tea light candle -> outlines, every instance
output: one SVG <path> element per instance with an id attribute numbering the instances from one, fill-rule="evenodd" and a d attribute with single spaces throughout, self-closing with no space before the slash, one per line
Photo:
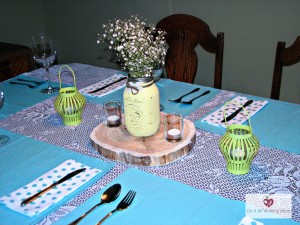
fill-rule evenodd
<path id="1" fill-rule="evenodd" d="M 169 130 L 168 130 L 167 134 L 167 138 L 171 140 L 176 140 L 181 139 L 181 131 L 178 129 L 174 128 Z"/>
<path id="2" fill-rule="evenodd" d="M 116 115 L 112 115 L 112 116 L 107 117 L 107 122 L 108 126 L 118 126 L 120 123 L 120 117 Z"/>
<path id="3" fill-rule="evenodd" d="M 65 112 L 69 115 L 75 114 L 76 112 L 76 108 L 68 107 L 66 109 L 65 107 Z"/>
<path id="4" fill-rule="evenodd" d="M 232 157 L 236 157 L 241 159 L 245 156 L 245 152 L 241 149 L 234 149 L 232 150 L 231 151 L 231 155 Z"/>

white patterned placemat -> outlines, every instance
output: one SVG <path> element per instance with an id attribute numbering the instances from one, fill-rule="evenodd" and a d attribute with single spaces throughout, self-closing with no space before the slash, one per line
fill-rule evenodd
<path id="1" fill-rule="evenodd" d="M 233 124 L 242 124 L 246 121 L 248 120 L 248 114 L 249 114 L 249 118 L 250 118 L 263 108 L 268 102 L 269 101 L 263 100 L 256 100 L 251 104 L 249 105 L 244 109 L 236 116 L 232 119 L 225 124 L 225 122 L 221 122 L 224 118 L 224 105 L 220 108 L 207 116 L 201 120 L 201 122 L 205 122 L 210 124 L 213 125 L 221 127 L 226 127 L 226 124 L 228 125 Z M 245 103 L 245 102 L 250 100 L 243 96 L 237 96 L 226 105 L 226 117 L 232 114 L 233 113 Z M 245 111 L 245 109 L 249 113 L 247 114 Z"/>
<path id="2" fill-rule="evenodd" d="M 114 74 L 114 75 L 106 79 L 94 84 L 84 88 L 80 89 L 79 92 L 85 95 L 95 97 L 100 97 L 108 94 L 112 92 L 125 86 L 126 84 L 126 79 L 119 82 L 117 82 L 107 87 L 102 90 L 98 91 L 99 92 L 89 93 L 95 90 L 110 84 L 125 76 L 121 74 Z"/>
<path id="3" fill-rule="evenodd" d="M 42 212 L 52 205 L 58 202 L 66 196 L 74 191 L 92 178 L 97 174 L 101 172 L 101 170 L 89 167 L 71 159 L 64 162 L 52 170 L 39 177 L 30 183 L 22 187 L 6 196 L 1 197 L 0 200 L 3 203 L 8 207 L 23 214 L 30 216 L 36 215 Z M 68 174 L 80 168 L 86 168 L 86 170 L 80 173 L 66 181 L 58 185 L 54 188 L 45 193 L 32 202 L 24 206 L 20 204 L 23 200 L 31 196 L 44 189 Z"/>

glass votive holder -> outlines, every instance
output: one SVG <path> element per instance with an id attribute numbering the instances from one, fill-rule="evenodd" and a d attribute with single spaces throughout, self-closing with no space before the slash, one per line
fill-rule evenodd
<path id="1" fill-rule="evenodd" d="M 111 100 L 113 101 L 108 101 L 104 103 L 105 121 L 106 125 L 109 127 L 119 127 L 122 123 L 122 115 L 121 102 L 117 100 Z"/>
<path id="2" fill-rule="evenodd" d="M 183 116 L 179 113 L 168 113 L 170 114 L 166 114 L 164 118 L 164 135 L 166 140 L 172 142 L 177 142 L 181 140 L 183 136 Z"/>

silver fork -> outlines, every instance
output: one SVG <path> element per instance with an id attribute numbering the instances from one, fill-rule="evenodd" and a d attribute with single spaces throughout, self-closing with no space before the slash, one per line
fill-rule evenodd
<path id="1" fill-rule="evenodd" d="M 24 85 L 29 87 L 30 88 L 35 88 L 39 86 L 40 85 L 33 85 L 25 83 L 22 83 L 10 81 L 9 83 L 11 84 Z"/>
<path id="2" fill-rule="evenodd" d="M 130 190 L 117 206 L 114 210 L 107 214 L 103 219 L 99 221 L 96 225 L 100 225 L 105 220 L 115 212 L 118 211 L 124 210 L 129 207 L 133 200 L 136 194 L 136 192 L 131 190 Z"/>

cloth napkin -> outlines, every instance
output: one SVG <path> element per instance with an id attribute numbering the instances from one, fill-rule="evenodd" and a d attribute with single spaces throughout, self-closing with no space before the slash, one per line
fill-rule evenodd
<path id="1" fill-rule="evenodd" d="M 67 160 L 52 170 L 39 177 L 30 183 L 22 187 L 6 196 L 1 197 L 0 200 L 3 203 L 8 207 L 14 210 L 29 216 L 33 216 L 38 214 L 42 212 L 52 205 L 56 203 L 66 196 L 74 191 L 78 188 L 83 184 L 87 182 L 91 179 L 97 174 L 101 172 L 101 170 L 89 167 L 83 164 L 70 159 L 71 160 Z M 31 203 L 24 206 L 20 205 L 21 201 L 31 196 L 49 186 L 56 181 L 70 173 L 81 168 L 86 168 L 86 170 L 80 173 L 68 180 L 60 184 L 54 188 L 44 194 Z"/>
<path id="2" fill-rule="evenodd" d="M 226 117 L 230 115 L 236 111 L 239 108 L 247 101 L 249 100 L 249 99 L 243 96 L 237 96 L 227 104 L 225 105 L 227 106 L 224 105 L 220 108 L 202 119 L 201 122 L 205 122 L 219 127 L 226 127 L 226 125 L 235 124 L 242 124 L 257 113 L 258 112 L 269 102 L 265 100 L 254 100 L 252 104 L 249 105 L 244 109 L 236 116 L 232 119 L 228 121 L 222 123 L 221 121 Z M 224 113 L 224 109 L 225 111 L 226 109 L 225 114 Z"/>
<path id="3" fill-rule="evenodd" d="M 85 95 L 95 97 L 99 97 L 104 96 L 108 94 L 125 86 L 126 84 L 126 79 L 111 85 L 106 88 L 103 89 L 103 90 L 93 93 L 88 93 L 90 92 L 109 84 L 110 84 L 119 79 L 127 76 L 125 76 L 121 74 L 114 74 L 114 75 L 106 79 L 94 84 L 84 88 L 80 89 L 79 92 Z"/>

